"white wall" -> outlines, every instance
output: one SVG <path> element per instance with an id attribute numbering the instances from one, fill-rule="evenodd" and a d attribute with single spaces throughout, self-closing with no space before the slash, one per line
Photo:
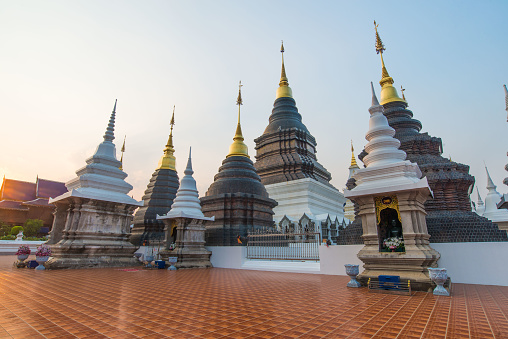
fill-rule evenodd
<path id="1" fill-rule="evenodd" d="M 508 257 L 508 242 L 483 242 L 479 243 L 431 243 L 431 247 L 435 249 L 442 255 L 438 263 L 439 267 L 447 268 L 448 274 L 454 283 L 463 283 L 508 286 L 508 267 L 507 263 Z"/>
<path id="2" fill-rule="evenodd" d="M 437 266 L 447 268 L 449 275 L 454 283 L 464 283 L 508 286 L 508 266 L 506 262 L 508 258 L 508 242 L 491 242 L 487 243 L 432 243 L 431 246 L 442 254 Z M 361 273 L 363 263 L 358 259 L 357 254 L 364 245 L 334 245 L 327 247 L 323 245 L 320 248 L 320 273 L 330 275 L 346 275 L 344 264 L 359 264 Z M 206 247 L 212 252 L 211 261 L 214 267 L 241 269 L 247 268 L 246 247 L 242 246 L 233 246 L 231 247 Z M 287 271 L 286 265 L 281 265 L 280 271 Z M 272 261 L 272 265 L 277 261 Z M 275 270 L 271 266 L 270 270 Z M 308 273 L 318 273 L 309 271 Z"/>
<path id="3" fill-rule="evenodd" d="M 327 247 L 325 245 L 321 245 L 319 249 L 320 258 L 321 274 L 334 275 L 346 275 L 344 264 L 360 264 L 360 272 L 363 264 L 359 258 L 358 260 L 357 254 L 364 245 L 334 245 Z"/>
<path id="4" fill-rule="evenodd" d="M 206 250 L 207 249 L 212 252 L 211 258 L 210 259 L 213 267 L 225 268 L 240 269 L 246 260 L 247 252 L 247 248 L 244 246 L 206 246 Z"/>

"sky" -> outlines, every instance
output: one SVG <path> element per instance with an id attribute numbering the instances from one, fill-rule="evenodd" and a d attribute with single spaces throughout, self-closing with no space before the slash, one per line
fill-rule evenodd
<path id="1" fill-rule="evenodd" d="M 118 155 L 126 134 L 126 148 L 123 167 L 135 199 L 140 200 L 167 142 L 172 108 L 176 105 L 174 135 L 178 173 L 182 178 L 189 149 L 192 145 L 194 175 L 201 197 L 205 194 L 227 153 L 236 129 L 238 81 L 243 83 L 242 129 L 251 158 L 255 160 L 254 139 L 260 136 L 267 126 L 280 76 L 280 42 L 284 39 L 286 72 L 303 122 L 317 141 L 317 159 L 332 175 L 332 184 L 342 190 L 347 179 L 351 156 L 350 143 L 352 139 L 357 155 L 366 143 L 365 134 L 368 128 L 371 80 L 379 95 L 381 72 L 380 59 L 375 50 L 374 19 L 379 25 L 379 32 L 386 48 L 384 55 L 386 66 L 398 89 L 403 85 L 409 107 L 423 126 L 422 131 L 443 139 L 443 156 L 468 165 L 483 198 L 486 194 L 485 163 L 500 193 L 508 192 L 502 181 L 508 174 L 503 168 L 508 162 L 507 128 L 503 84 L 508 83 L 508 48 L 506 30 L 507 1 L 222 1 L 29 1 L 0 1 L 0 176 L 33 182 L 38 177 L 65 182 L 72 179 L 102 140 L 114 103 L 118 99 L 115 135 Z"/>

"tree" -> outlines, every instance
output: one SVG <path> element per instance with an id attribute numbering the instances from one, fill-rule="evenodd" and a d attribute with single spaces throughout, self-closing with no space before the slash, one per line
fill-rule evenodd
<path id="1" fill-rule="evenodd" d="M 24 224 L 24 235 L 28 237 L 36 237 L 43 226 L 43 221 L 39 219 L 27 219 Z"/>

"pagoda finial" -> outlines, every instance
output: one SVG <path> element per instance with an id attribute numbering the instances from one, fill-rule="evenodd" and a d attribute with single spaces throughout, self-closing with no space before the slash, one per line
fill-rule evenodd
<path id="1" fill-rule="evenodd" d="M 479 191 L 478 186 L 476 186 L 477 190 L 477 200 L 479 205 L 483 205 L 483 201 L 480 195 Z"/>
<path id="2" fill-rule="evenodd" d="M 505 109 L 508 113 L 508 90 L 506 85 L 507 84 L 503 85 L 505 92 L 505 103 L 506 107 Z M 508 116 L 507 118 L 507 123 L 508 121 Z"/>
<path id="3" fill-rule="evenodd" d="M 492 180 L 488 170 L 486 166 L 485 167 L 487 175 L 487 186 L 486 188 L 490 190 L 491 189 L 496 189 L 497 186 L 494 184 Z"/>
<path id="4" fill-rule="evenodd" d="M 371 82 L 372 101 L 372 105 L 371 105 L 372 107 L 379 106 L 379 102 L 375 93 L 374 86 L 373 88 L 373 83 Z"/>
<path id="5" fill-rule="evenodd" d="M 292 91 L 290 87 L 289 86 L 288 80 L 286 74 L 284 60 L 284 48 L 283 41 L 281 41 L 281 50 L 282 59 L 281 76 L 279 84 L 279 88 L 277 89 L 276 98 L 285 97 L 292 97 Z"/>
<path id="6" fill-rule="evenodd" d="M 242 104 L 243 106 L 243 101 L 241 95 L 241 88 L 243 86 L 240 80 L 239 85 L 239 93 L 237 98 L 238 112 L 238 121 L 233 143 L 231 144 L 228 155 L 225 157 L 236 156 L 244 156 L 250 158 L 248 154 L 248 149 L 247 145 L 243 142 L 244 138 L 242 133 L 240 121 L 240 109 Z"/>
<path id="7" fill-rule="evenodd" d="M 115 102 L 113 110 L 111 115 L 110 118 L 107 129 L 104 136 L 104 141 L 108 141 L 112 142 L 115 139 L 114 134 L 115 121 L 116 111 L 117 99 L 115 99 Z"/>
<path id="8" fill-rule="evenodd" d="M 390 77 L 385 66 L 383 56 L 383 52 L 386 50 L 382 41 L 380 37 L 377 29 L 379 25 L 374 20 L 374 24 L 376 35 L 376 42 L 375 46 L 377 54 L 380 54 L 382 66 L 382 78 L 379 82 L 382 88 L 380 97 L 381 99 L 380 104 L 383 105 L 390 102 L 399 101 L 404 102 L 406 101 L 399 97 L 397 92 L 393 85 L 394 82 L 392 77 Z"/>
<path id="9" fill-rule="evenodd" d="M 123 156 L 125 151 L 125 147 L 126 135 L 124 135 L 124 139 L 123 144 L 121 150 L 121 157 L 120 161 L 121 163 L 119 169 L 122 170 L 123 170 Z"/>
<path id="10" fill-rule="evenodd" d="M 356 159 L 354 153 L 354 149 L 353 144 L 351 139 L 351 154 L 352 152 L 351 163 L 350 168 L 357 167 L 359 167 L 356 161 Z"/>
<path id="11" fill-rule="evenodd" d="M 170 133 L 167 144 L 164 149 L 164 154 L 159 161 L 157 169 L 168 169 L 176 171 L 176 159 L 174 155 L 175 150 L 173 144 L 173 128 L 175 124 L 174 116 L 175 110 L 175 105 L 173 109 L 172 117 L 170 121 Z"/>
<path id="12" fill-rule="evenodd" d="M 191 151 L 191 147 L 189 147 L 189 155 L 187 164 L 186 168 L 184 172 L 185 175 L 192 175 L 194 173 L 192 168 Z"/>

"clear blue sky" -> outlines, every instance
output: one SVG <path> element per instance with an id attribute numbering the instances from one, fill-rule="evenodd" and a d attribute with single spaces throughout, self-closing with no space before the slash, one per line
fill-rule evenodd
<path id="1" fill-rule="evenodd" d="M 371 80 L 378 86 L 381 74 L 379 55 L 375 53 L 373 19 L 379 23 L 379 31 L 386 47 L 385 63 L 397 89 L 403 84 L 410 108 L 423 125 L 423 131 L 443 139 L 444 156 L 469 165 L 484 197 L 486 193 L 485 161 L 500 193 L 508 190 L 501 182 L 508 174 L 504 169 L 508 148 L 506 115 L 502 85 L 508 82 L 506 19 L 508 1 L 389 1 L 113 1 L 1 1 L 0 7 L 0 102 L 2 141 L 0 148 L 0 176 L 31 181 L 38 175 L 43 178 L 66 181 L 72 178 L 102 139 L 114 101 L 118 97 L 116 140 L 118 153 L 125 133 L 127 137 L 124 167 L 135 198 L 140 199 L 161 155 L 168 136 L 171 108 L 176 105 L 174 137 L 178 171 L 182 177 L 189 146 L 193 147 L 194 168 L 200 194 L 204 195 L 227 152 L 235 131 L 237 84 L 242 79 L 243 89 L 242 126 L 251 157 L 255 155 L 253 139 L 261 135 L 268 122 L 280 76 L 280 40 L 284 39 L 287 75 L 304 122 L 317 141 L 318 159 L 333 175 L 332 183 L 342 190 L 347 178 L 350 159 L 349 142 L 353 140 L 358 154 L 366 142 L 364 136 L 368 126 Z"/>

